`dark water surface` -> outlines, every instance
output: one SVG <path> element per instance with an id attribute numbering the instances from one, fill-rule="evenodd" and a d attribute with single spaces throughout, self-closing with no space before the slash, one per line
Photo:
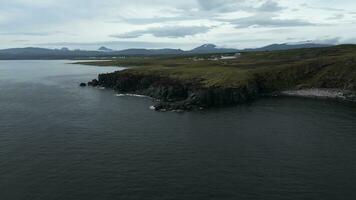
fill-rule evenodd
<path id="1" fill-rule="evenodd" d="M 330 101 L 323 101 L 295 98 L 268 98 L 259 100 L 249 105 L 191 113 L 162 113 L 151 111 L 148 107 L 153 104 L 150 99 L 133 97 L 116 97 L 113 91 L 78 87 L 79 83 L 96 77 L 98 73 L 114 71 L 118 68 L 104 68 L 74 65 L 67 65 L 65 61 L 0 61 L 0 200 L 11 200 L 100 200 L 119 199 L 156 200 L 177 199 L 181 200 L 208 199 L 295 200 L 356 199 L 356 105 Z"/>

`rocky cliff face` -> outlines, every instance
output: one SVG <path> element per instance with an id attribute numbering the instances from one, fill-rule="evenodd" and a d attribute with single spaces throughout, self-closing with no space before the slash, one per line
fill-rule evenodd
<path id="1" fill-rule="evenodd" d="M 143 75 L 131 73 L 119 72 L 107 74 L 101 74 L 98 79 L 99 85 L 109 88 L 111 88 L 123 93 L 133 93 L 150 96 L 160 101 L 155 106 L 155 110 L 194 110 L 203 108 L 227 106 L 230 105 L 234 105 L 246 102 L 255 98 L 259 93 L 258 85 L 253 82 L 237 88 L 209 87 L 202 86 L 199 80 L 183 81 L 170 78 L 150 75 Z"/>
<path id="2" fill-rule="evenodd" d="M 87 84 L 94 86 L 98 85 L 114 89 L 122 93 L 134 93 L 149 96 L 159 100 L 155 106 L 155 110 L 194 110 L 203 108 L 229 106 L 244 103 L 258 97 L 262 93 L 279 93 L 285 90 L 294 90 L 320 88 L 321 89 L 335 89 L 341 92 L 344 99 L 354 101 L 356 93 L 356 81 L 354 59 L 342 59 L 334 61 L 322 59 L 314 60 L 299 64 L 291 64 L 287 67 L 272 67 L 268 69 L 255 70 L 253 74 L 249 74 L 248 78 L 236 84 L 229 84 L 229 82 L 225 82 L 219 86 L 206 86 L 212 84 L 203 84 L 207 80 L 202 78 L 204 76 L 194 76 L 198 79 L 179 79 L 171 78 L 171 74 L 167 73 L 160 73 L 166 75 L 155 75 L 158 73 L 147 70 L 127 70 L 106 74 L 100 74 L 98 80 L 94 80 Z"/>

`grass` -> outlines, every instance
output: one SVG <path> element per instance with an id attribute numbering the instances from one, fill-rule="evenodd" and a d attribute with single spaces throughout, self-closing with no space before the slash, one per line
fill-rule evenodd
<path id="1" fill-rule="evenodd" d="M 102 66 L 120 66 L 133 67 L 121 73 L 134 73 L 161 76 L 182 80 L 193 80 L 198 81 L 203 85 L 209 87 L 238 87 L 245 85 L 251 81 L 260 81 L 263 87 L 273 90 L 300 86 L 311 87 L 344 88 L 356 90 L 356 45 L 340 45 L 332 47 L 312 49 L 303 49 L 282 51 L 266 52 L 253 52 L 243 53 L 240 57 L 230 60 L 203 60 L 195 61 L 195 57 L 202 57 L 221 56 L 219 55 L 188 56 L 164 57 L 131 57 L 109 61 L 88 62 L 79 64 L 84 64 Z"/>

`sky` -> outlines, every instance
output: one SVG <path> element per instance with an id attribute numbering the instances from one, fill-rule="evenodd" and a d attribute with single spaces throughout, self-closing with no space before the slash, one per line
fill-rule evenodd
<path id="1" fill-rule="evenodd" d="M 0 0 L 0 49 L 32 46 L 48 48 L 56 48 L 67 47 L 71 49 L 96 49 L 102 46 L 115 49 L 140 48 L 173 48 L 190 49 L 206 43 L 213 43 L 221 47 L 246 48 L 258 47 L 274 43 L 300 43 L 309 42 L 334 44 L 349 43 L 356 43 L 356 0 L 350 0 L 23 0 L 22 0 Z"/>

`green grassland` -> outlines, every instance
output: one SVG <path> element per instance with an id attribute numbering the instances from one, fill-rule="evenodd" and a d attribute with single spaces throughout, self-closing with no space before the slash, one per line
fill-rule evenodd
<path id="1" fill-rule="evenodd" d="M 208 58 L 215 57 L 221 55 L 203 55 L 152 57 L 128 57 L 124 59 L 118 59 L 110 61 L 103 61 L 80 63 L 81 64 L 104 66 L 118 66 L 131 67 L 120 73 L 128 73 L 159 76 L 172 78 L 180 80 L 192 80 L 197 81 L 202 85 L 208 87 L 222 87 L 235 88 L 247 84 L 251 81 L 259 81 L 261 87 L 273 91 L 283 89 L 301 87 L 310 88 L 314 87 L 325 88 L 335 88 L 352 90 L 356 90 L 356 45 L 341 45 L 332 47 L 312 49 L 303 49 L 282 51 L 264 52 L 250 52 L 242 53 L 240 57 L 229 60 L 209 60 Z M 204 60 L 197 60 L 197 58 L 204 58 Z"/>

